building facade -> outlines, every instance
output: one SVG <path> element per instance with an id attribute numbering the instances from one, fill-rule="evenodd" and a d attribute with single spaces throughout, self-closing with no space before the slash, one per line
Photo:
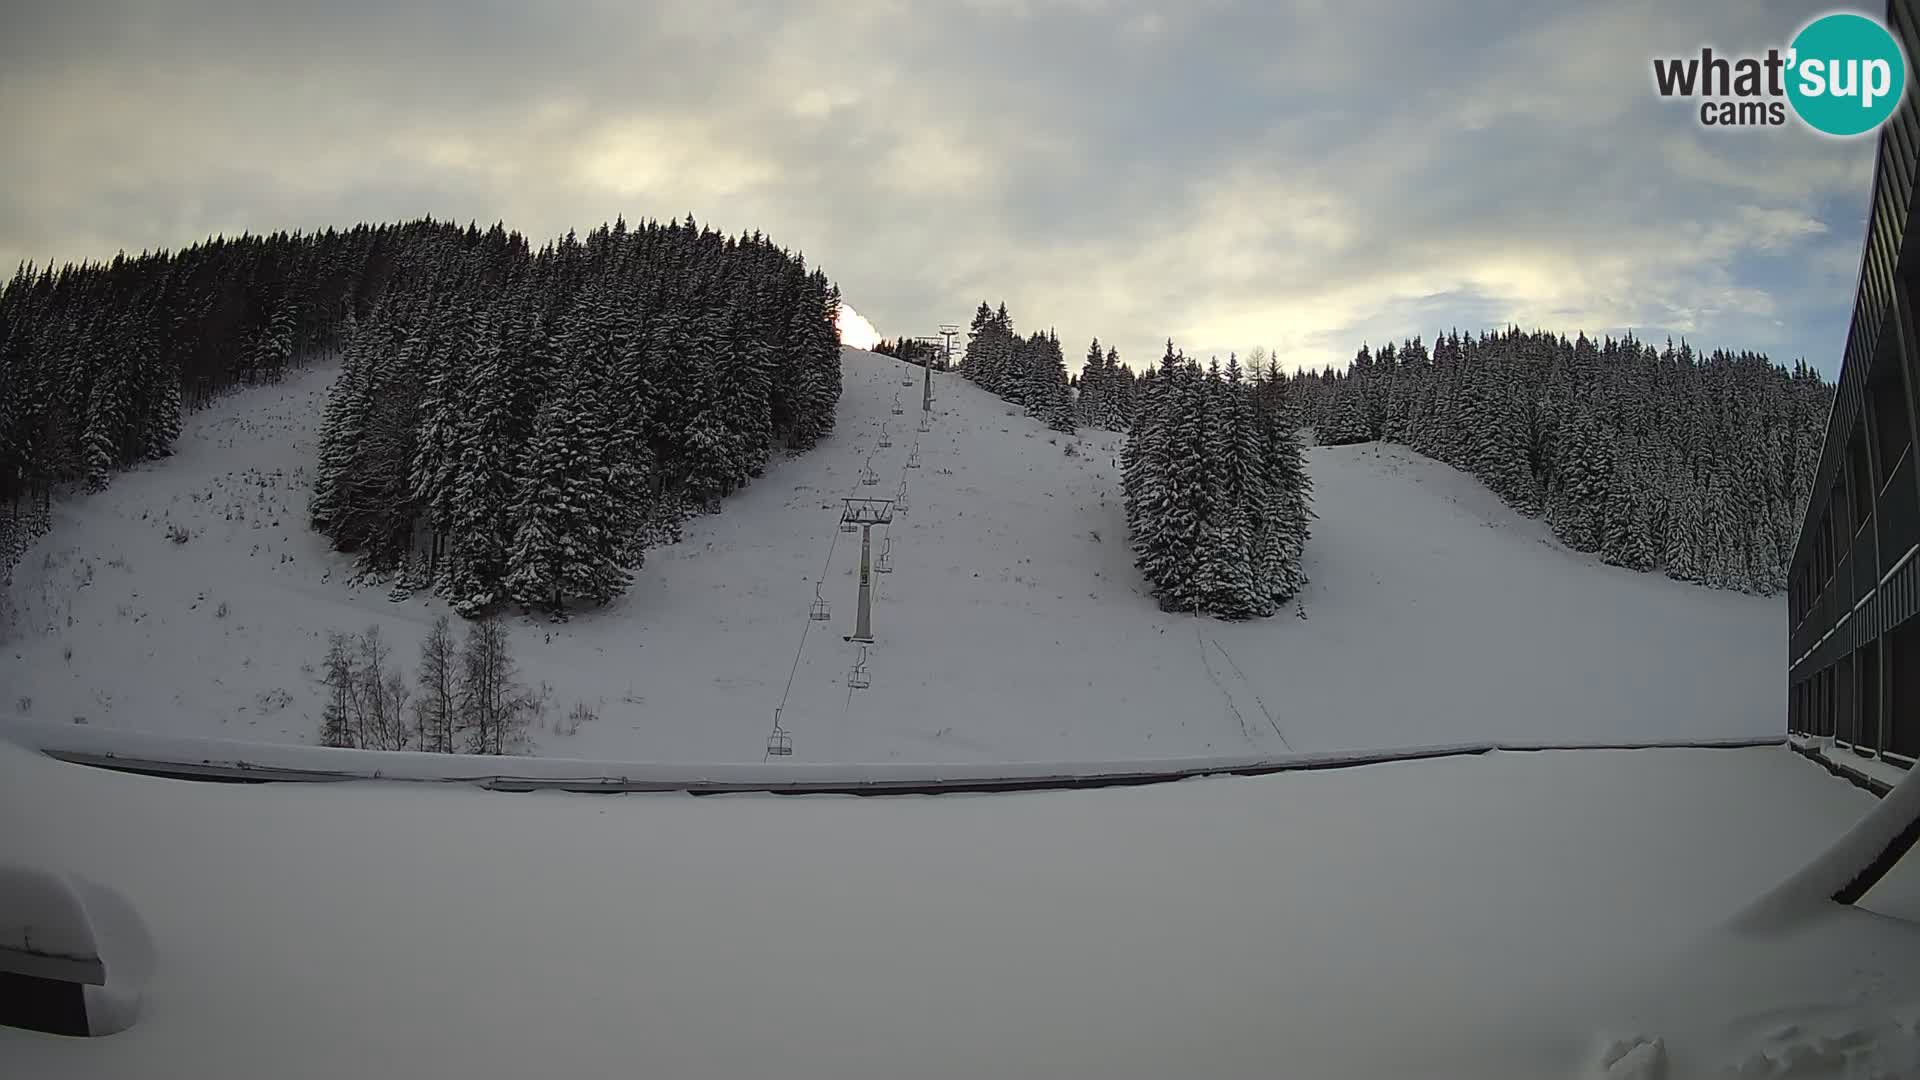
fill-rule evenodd
<path id="1" fill-rule="evenodd" d="M 1920 471 L 1915 464 L 1915 432 L 1920 426 L 1920 252 L 1913 225 L 1916 174 L 1920 172 L 1920 117 L 1910 100 L 1881 128 L 1859 284 L 1835 398 L 1807 511 L 1793 557 L 1789 581 L 1789 731 L 1834 740 L 1835 746 L 1910 768 L 1920 752 Z M 1911 58 L 1920 57 L 1920 0 L 1891 0 L 1887 21 Z"/>

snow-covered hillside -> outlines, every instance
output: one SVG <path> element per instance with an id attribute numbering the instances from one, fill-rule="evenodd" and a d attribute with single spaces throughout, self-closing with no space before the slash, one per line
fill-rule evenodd
<path id="1" fill-rule="evenodd" d="M 1280 617 L 1238 626 L 1160 613 L 1131 568 L 1118 489 L 1119 434 L 1056 435 L 951 374 L 938 374 L 931 431 L 917 434 L 918 372 L 883 356 L 847 350 L 838 430 L 809 454 L 778 462 L 716 515 L 691 521 L 683 543 L 653 550 L 624 598 L 562 624 L 516 618 L 513 640 L 525 679 L 551 684 L 556 716 L 585 700 L 599 715 L 574 733 L 537 729 L 536 750 L 563 756 L 665 761 L 757 761 L 784 690 L 797 761 L 1073 760 L 1373 748 L 1473 739 L 1651 739 L 1775 734 L 1781 729 L 1783 612 L 1778 601 L 1712 591 L 1611 568 L 1563 548 L 1468 477 L 1393 445 L 1311 450 L 1317 517 L 1306 560 L 1313 582 Z M 385 587 L 349 585 L 350 563 L 304 527 L 305 485 L 329 370 L 231 398 L 189 420 L 176 457 L 116 478 L 109 491 L 57 506 L 55 525 L 14 571 L 0 715 L 137 730 L 290 742 L 315 742 L 322 696 L 316 678 L 328 631 L 380 626 L 409 672 L 426 625 L 445 605 L 423 596 L 394 603 Z M 869 689 L 849 691 L 859 539 L 835 528 L 843 496 L 893 496 L 904 478 L 911 508 L 890 527 L 892 573 L 878 576 Z M 806 612 L 823 565 L 832 621 L 809 624 Z M 923 468 L 905 468 L 917 437 Z M 880 483 L 859 482 L 869 457 Z"/>

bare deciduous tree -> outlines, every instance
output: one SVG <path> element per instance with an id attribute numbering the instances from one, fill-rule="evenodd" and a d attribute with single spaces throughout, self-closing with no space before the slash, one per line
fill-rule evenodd
<path id="1" fill-rule="evenodd" d="M 454 753 L 457 729 L 461 719 L 456 696 L 460 662 L 449 616 L 442 614 L 436 619 L 422 643 L 418 672 L 420 695 L 415 704 L 417 745 L 423 750 L 441 753 Z"/>

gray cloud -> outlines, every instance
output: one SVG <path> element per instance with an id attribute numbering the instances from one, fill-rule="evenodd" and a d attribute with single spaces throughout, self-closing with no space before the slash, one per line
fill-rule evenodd
<path id="1" fill-rule="evenodd" d="M 695 215 L 727 231 L 760 228 L 824 266 L 883 334 L 920 333 L 1003 297 L 1026 326 L 1051 323 L 1076 351 L 1094 333 L 1144 364 L 1170 335 L 1198 354 L 1267 345 L 1289 363 L 1317 365 L 1349 356 L 1357 342 L 1507 322 L 1600 332 L 1628 327 L 1836 365 L 1861 234 L 1871 141 L 1833 142 L 1797 129 L 1716 133 L 1651 92 L 1650 57 L 1782 42 L 1807 14 L 1790 3 L 1543 3 L 1403 4 L 1369 0 L 1149 5 L 1122 0 L 800 3 L 725 0 L 547 5 L 495 2 L 244 3 L 239 0 L 74 1 L 12 13 L 0 42 L 0 140 L 17 149 L 0 202 L 0 259 L 71 259 L 184 243 L 216 231 L 305 227 L 418 215 L 505 221 L 539 239 L 613 218 Z"/>

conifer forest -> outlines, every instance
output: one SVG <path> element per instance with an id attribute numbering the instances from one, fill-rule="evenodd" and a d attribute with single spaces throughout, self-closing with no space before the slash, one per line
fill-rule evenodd
<path id="1" fill-rule="evenodd" d="M 649 543 L 758 475 L 774 452 L 805 449 L 831 429 L 840 386 L 836 289 L 819 270 L 758 234 L 726 237 L 688 220 L 607 225 L 533 249 L 520 233 L 431 221 L 208 240 L 181 250 L 50 269 L 22 267 L 0 294 L 0 487 L 9 560 L 44 527 L 53 493 L 66 486 L 104 487 L 117 469 L 169 454 L 183 414 L 234 388 L 280 380 L 294 363 L 336 355 L 341 366 L 327 402 L 308 511 L 312 526 L 370 570 L 436 591 L 467 616 L 512 603 L 561 614 L 571 602 L 603 603 L 619 593 Z"/>

